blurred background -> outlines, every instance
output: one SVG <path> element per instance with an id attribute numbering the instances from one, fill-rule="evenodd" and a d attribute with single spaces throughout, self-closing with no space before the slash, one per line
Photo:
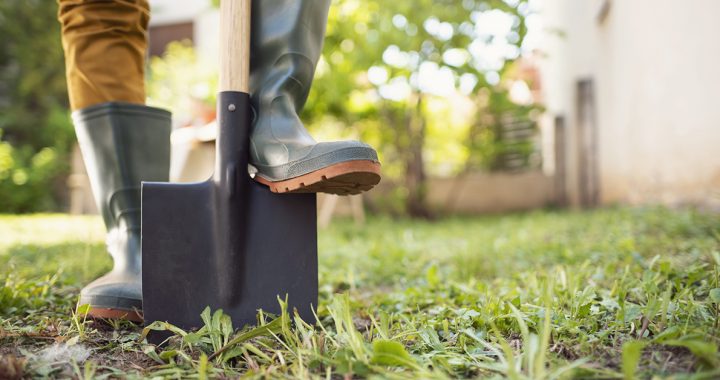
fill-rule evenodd
<path id="1" fill-rule="evenodd" d="M 343 214 L 362 222 L 365 212 L 427 218 L 451 214 L 498 213 L 549 207 L 589 208 L 615 204 L 659 204 L 720 210 L 720 44 L 719 1 L 703 0 L 683 3 L 667 0 L 418 0 L 408 1 L 334 0 L 330 13 L 324 50 L 309 99 L 302 116 L 309 130 L 319 140 L 359 138 L 378 148 L 385 176 L 376 190 L 362 196 L 343 198 L 322 195 L 319 202 L 321 224 Z M 49 0 L 3 0 L 0 4 L 0 213 L 63 211 L 79 214 L 96 212 L 70 121 L 56 3 Z M 218 13 L 216 0 L 153 0 L 147 75 L 148 104 L 173 110 L 173 180 L 190 181 L 206 179 L 212 171 L 218 47 Z"/>

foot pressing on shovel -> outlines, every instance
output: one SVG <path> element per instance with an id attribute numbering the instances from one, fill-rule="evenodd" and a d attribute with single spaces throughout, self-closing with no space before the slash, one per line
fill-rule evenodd
<path id="1" fill-rule="evenodd" d="M 369 190 L 380 181 L 380 164 L 375 150 L 367 144 L 356 141 L 317 142 L 308 134 L 298 116 L 306 101 L 321 52 L 330 0 L 280 1 L 253 1 L 251 39 L 250 82 L 251 104 L 257 115 L 250 138 L 250 163 L 256 169 L 255 180 L 266 185 L 275 193 L 296 192 L 319 192 L 343 195 L 360 193 Z"/>

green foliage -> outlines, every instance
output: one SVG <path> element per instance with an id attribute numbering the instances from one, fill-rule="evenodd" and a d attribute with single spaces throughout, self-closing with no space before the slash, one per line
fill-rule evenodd
<path id="1" fill-rule="evenodd" d="M 493 87 L 480 89 L 476 95 L 475 99 L 478 110 L 468 133 L 466 144 L 469 154 L 462 171 L 466 172 L 472 170 L 483 169 L 491 171 L 515 170 L 531 167 L 533 154 L 537 149 L 534 139 L 537 128 L 536 119 L 541 108 L 538 104 L 524 105 L 517 104 L 510 99 L 509 94 L 505 89 Z"/>
<path id="2" fill-rule="evenodd" d="M 149 79 L 146 86 L 149 104 L 173 110 L 175 117 L 183 118 L 188 117 L 187 111 L 192 108 L 192 102 L 197 101 L 214 109 L 217 90 L 218 78 L 216 65 L 211 64 L 214 60 L 200 58 L 188 41 L 170 43 L 162 57 L 153 57 L 150 62 L 149 69 Z"/>
<path id="3" fill-rule="evenodd" d="M 102 225 L 99 219 L 62 216 L 0 216 L 0 231 L 10 231 L 10 238 L 0 241 L 0 276 L 8 279 L 0 290 L 0 343 L 6 356 L 27 358 L 26 376 L 65 378 L 84 373 L 114 378 L 235 378 L 239 376 L 279 378 L 491 378 L 538 379 L 577 378 L 717 378 L 720 374 L 718 311 L 714 289 L 720 288 L 720 216 L 684 210 L 622 208 L 584 212 L 536 212 L 518 215 L 450 219 L 431 222 L 374 218 L 361 228 L 350 221 L 337 223 L 319 235 L 320 261 L 320 297 L 316 312 L 319 323 L 311 325 L 297 317 L 280 299 L 280 315 L 258 314 L 258 326 L 234 326 L 220 309 L 202 312 L 203 327 L 191 332 L 156 321 L 145 329 L 129 324 L 115 324 L 113 328 L 70 315 L 80 287 L 111 266 L 104 249 Z M 40 350 L 56 343 L 86 347 L 93 353 L 87 363 L 44 362 Z M 167 330 L 173 335 L 163 348 L 144 344 L 142 335 L 150 330 Z"/>
<path id="4" fill-rule="evenodd" d="M 0 314 L 4 315 L 24 313 L 28 310 L 36 310 L 53 301 L 51 297 L 50 288 L 55 285 L 57 279 L 57 275 L 47 275 L 42 278 L 31 281 L 18 276 L 8 275 L 0 288 Z"/>
<path id="5" fill-rule="evenodd" d="M 59 176 L 66 169 L 66 165 L 58 161 L 58 156 L 56 148 L 44 148 L 34 154 L 31 147 L 25 146 L 19 149 L 14 148 L 10 143 L 0 140 L 0 210 L 7 212 L 28 212 L 53 209 L 56 205 L 48 190 L 52 188 Z"/>
<path id="6" fill-rule="evenodd" d="M 411 368 L 416 367 L 415 362 L 402 344 L 398 342 L 385 340 L 377 340 L 373 342 L 373 353 L 372 362 L 376 364 L 388 366 L 398 366 Z"/>
<path id="7" fill-rule="evenodd" d="M 65 161 L 74 137 L 69 119 L 63 56 L 60 40 L 59 25 L 56 19 L 57 8 L 54 3 L 42 0 L 0 2 L 0 81 L 0 137 L 5 141 L 0 141 L 0 212 L 25 212 L 57 209 L 62 190 L 58 185 L 67 171 Z"/>
<path id="8" fill-rule="evenodd" d="M 634 340 L 625 343 L 622 348 L 622 369 L 625 380 L 633 380 L 635 377 L 635 373 L 640 360 L 643 349 L 647 346 L 648 342 Z"/>
<path id="9" fill-rule="evenodd" d="M 529 140 L 509 145 L 501 132 L 503 122 L 508 116 L 530 121 L 530 112 L 538 107 L 517 105 L 509 100 L 507 74 L 518 56 L 527 30 L 524 23 L 528 7 L 526 0 L 512 2 L 479 0 L 366 1 L 344 0 L 335 2 L 331 8 L 323 55 L 304 115 L 316 132 L 333 137 L 359 137 L 379 148 L 386 180 L 402 187 L 407 211 L 414 216 L 426 215 L 424 196 L 427 165 L 434 164 L 440 167 L 436 172 L 450 174 L 473 168 L 502 169 L 498 158 L 510 152 L 527 161 L 534 147 Z M 505 36 L 482 29 L 484 17 L 498 17 L 509 22 Z M 495 46 L 502 46 L 508 53 L 493 56 L 491 52 Z"/>

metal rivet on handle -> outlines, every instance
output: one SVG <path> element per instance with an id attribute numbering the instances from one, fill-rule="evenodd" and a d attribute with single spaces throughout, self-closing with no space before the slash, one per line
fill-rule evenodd
<path id="1" fill-rule="evenodd" d="M 228 106 L 228 110 L 232 112 L 235 111 L 236 107 L 235 104 L 229 104 Z"/>

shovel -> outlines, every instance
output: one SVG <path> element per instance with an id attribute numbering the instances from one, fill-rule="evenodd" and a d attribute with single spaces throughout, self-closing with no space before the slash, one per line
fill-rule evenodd
<path id="1" fill-rule="evenodd" d="M 202 327 L 200 313 L 208 306 L 213 310 L 221 309 L 231 317 L 235 327 L 255 323 L 258 309 L 272 313 L 280 313 L 278 298 L 288 298 L 289 310 L 296 309 L 302 318 L 309 321 L 313 318 L 312 307 L 317 304 L 317 235 L 315 194 L 276 194 L 252 179 L 248 173 L 249 139 L 251 115 L 249 88 L 250 14 L 251 0 L 222 0 L 220 9 L 221 31 L 220 91 L 217 98 L 218 132 L 216 143 L 216 162 L 213 176 L 205 182 L 180 184 L 144 182 L 142 186 L 142 254 L 143 314 L 146 324 L 156 321 L 165 321 L 185 329 Z M 161 341 L 164 334 L 154 333 L 148 338 L 155 343 Z"/>

